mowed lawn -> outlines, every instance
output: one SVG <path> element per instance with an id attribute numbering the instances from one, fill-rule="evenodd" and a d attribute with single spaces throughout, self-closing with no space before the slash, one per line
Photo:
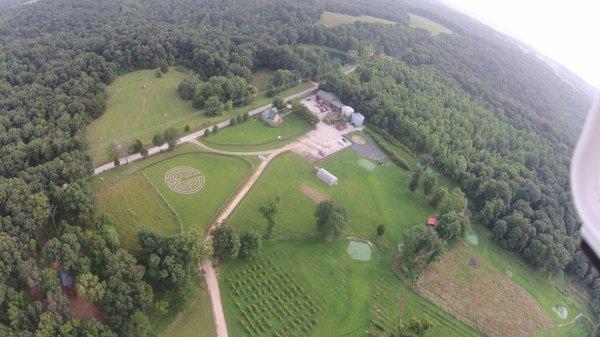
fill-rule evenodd
<path id="1" fill-rule="evenodd" d="M 420 191 L 412 195 L 407 187 L 411 174 L 388 162 L 382 166 L 377 165 L 373 171 L 369 171 L 358 163 L 360 159 L 351 147 L 316 164 L 311 164 L 296 154 L 286 153 L 275 159 L 265 171 L 257 183 L 231 217 L 229 222 L 232 226 L 242 229 L 257 228 L 263 233 L 266 229 L 266 221 L 258 212 L 259 207 L 269 201 L 280 198 L 280 210 L 277 215 L 278 223 L 275 229 L 277 236 L 285 238 L 312 235 L 315 231 L 315 222 L 313 214 L 316 202 L 301 191 L 301 186 L 306 186 L 349 208 L 350 219 L 346 234 L 368 238 L 374 236 L 378 225 L 383 223 L 387 229 L 385 235 L 390 241 L 397 242 L 402 238 L 404 230 L 410 227 L 424 224 L 427 217 L 436 212 L 427 204 Z M 339 185 L 331 187 L 315 177 L 313 170 L 315 165 L 324 167 L 339 178 Z"/>
<path id="2" fill-rule="evenodd" d="M 189 301 L 184 309 L 165 327 L 158 324 L 153 324 L 156 328 L 160 329 L 159 337 L 188 337 L 192 336 L 213 337 L 217 336 L 213 318 L 210 297 L 205 287 L 203 279 L 201 280 L 202 286 L 199 286 L 193 296 Z"/>
<path id="3" fill-rule="evenodd" d="M 207 137 L 201 137 L 199 140 L 216 149 L 232 151 L 254 151 L 272 149 L 280 147 L 292 141 L 308 131 L 310 127 L 306 122 L 300 119 L 294 113 L 290 113 L 283 117 L 284 121 L 279 125 L 274 127 L 267 124 L 258 116 L 247 121 L 224 129 Z"/>
<path id="4" fill-rule="evenodd" d="M 252 163 L 238 157 L 197 152 L 173 157 L 144 169 L 144 173 L 158 191 L 173 209 L 181 221 L 183 230 L 196 229 L 205 230 L 214 216 L 249 175 L 252 169 Z M 165 182 L 165 174 L 172 168 L 180 166 L 191 167 L 199 171 L 204 177 L 204 187 L 199 191 L 192 194 L 181 194 L 170 189 Z"/>
<path id="5" fill-rule="evenodd" d="M 107 88 L 108 97 L 107 106 L 104 114 L 90 124 L 85 134 L 90 145 L 90 152 L 94 165 L 99 165 L 109 161 L 107 150 L 111 143 L 119 144 L 124 151 L 133 140 L 140 139 L 144 144 L 151 146 L 152 135 L 159 133 L 170 127 L 178 128 L 182 134 L 186 125 L 190 126 L 192 132 L 271 103 L 272 98 L 260 93 L 247 105 L 234 108 L 225 112 L 220 116 L 207 116 L 192 107 L 191 102 L 182 100 L 177 93 L 177 87 L 186 75 L 185 70 L 178 71 L 175 67 L 171 67 L 170 71 L 161 78 L 154 78 L 154 70 L 140 70 L 120 76 Z M 309 88 L 313 84 L 307 83 L 302 83 L 279 94 L 282 98 Z"/>
<path id="6" fill-rule="evenodd" d="M 142 230 L 150 228 L 156 232 L 166 235 L 175 235 L 180 234 L 181 228 L 175 215 L 154 189 L 151 183 L 139 171 L 126 176 L 118 181 L 103 188 L 95 194 L 101 213 L 109 215 L 116 221 L 118 233 L 125 248 L 131 251 L 138 250 L 137 233 Z"/>
<path id="7" fill-rule="evenodd" d="M 154 74 L 155 70 L 139 70 L 118 77 L 112 84 L 107 87 L 108 100 L 104 114 L 90 124 L 87 130 L 87 138 L 90 144 L 92 157 L 95 164 L 99 164 L 107 160 L 106 149 L 111 142 L 117 142 L 126 147 L 128 143 L 137 138 L 141 139 L 145 142 L 149 142 L 153 134 L 163 130 L 167 127 L 164 123 L 173 123 L 177 125 L 177 120 L 181 120 L 185 124 L 185 118 L 189 118 L 194 112 L 191 102 L 182 100 L 177 93 L 177 87 L 187 74 L 183 71 L 178 71 L 174 66 L 161 78 L 156 78 Z"/>
<path id="8" fill-rule="evenodd" d="M 446 27 L 434 21 L 429 19 L 412 13 L 408 13 L 410 20 L 410 26 L 417 28 L 421 28 L 429 31 L 433 36 L 437 35 L 441 33 L 451 34 L 453 32 Z"/>
<path id="9" fill-rule="evenodd" d="M 345 24 L 353 23 L 358 21 L 363 22 L 376 23 L 385 24 L 389 24 L 393 25 L 395 22 L 371 16 L 365 15 L 357 16 L 353 16 L 339 13 L 324 11 L 321 15 L 318 22 L 322 24 L 326 27 L 333 27 Z"/>

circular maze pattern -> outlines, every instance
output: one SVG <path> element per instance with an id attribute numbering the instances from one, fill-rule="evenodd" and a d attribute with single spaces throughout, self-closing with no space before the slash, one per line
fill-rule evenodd
<path id="1" fill-rule="evenodd" d="M 165 182 L 170 189 L 177 193 L 184 194 L 192 194 L 198 192 L 204 187 L 205 179 L 201 172 L 192 167 L 184 166 L 179 166 L 169 169 L 166 173 L 164 178 Z"/>

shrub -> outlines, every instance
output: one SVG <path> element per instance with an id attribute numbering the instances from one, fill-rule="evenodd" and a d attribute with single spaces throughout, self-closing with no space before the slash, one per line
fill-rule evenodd
<path id="1" fill-rule="evenodd" d="M 190 125 L 185 125 L 184 130 L 185 133 L 190 132 L 191 128 Z"/>
<path id="2" fill-rule="evenodd" d="M 379 236 L 383 236 L 385 232 L 385 225 L 383 224 L 381 224 L 377 226 L 377 235 Z"/>

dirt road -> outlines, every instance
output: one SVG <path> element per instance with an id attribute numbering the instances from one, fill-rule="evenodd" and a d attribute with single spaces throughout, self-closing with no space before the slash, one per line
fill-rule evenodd
<path id="1" fill-rule="evenodd" d="M 210 295 L 212 307 L 213 317 L 218 337 L 228 337 L 228 332 L 223 309 L 221 301 L 220 292 L 217 277 L 211 261 L 204 261 L 201 266 L 202 272 L 203 272 Z"/>

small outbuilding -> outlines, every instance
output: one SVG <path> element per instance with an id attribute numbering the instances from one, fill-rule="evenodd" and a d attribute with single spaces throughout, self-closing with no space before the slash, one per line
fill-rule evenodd
<path id="1" fill-rule="evenodd" d="M 272 107 L 262 112 L 261 115 L 262 120 L 269 124 L 269 125 L 274 126 L 279 125 L 283 120 L 281 116 L 279 115 L 278 110 L 276 107 Z"/>
<path id="2" fill-rule="evenodd" d="M 434 229 L 438 226 L 438 219 L 434 217 L 429 217 L 427 220 L 427 221 L 426 225 L 431 228 Z"/>
<path id="3" fill-rule="evenodd" d="M 350 116 L 354 113 L 354 109 L 352 107 L 348 106 L 343 106 L 341 109 L 341 114 L 346 117 L 352 117 Z"/>
<path id="4" fill-rule="evenodd" d="M 353 113 L 351 116 L 351 124 L 352 124 L 356 127 L 360 127 L 364 125 L 365 116 L 360 113 Z"/>
<path id="5" fill-rule="evenodd" d="M 326 170 L 325 169 L 316 167 L 316 176 L 330 186 L 332 186 L 337 185 L 339 181 L 338 178 Z"/>

